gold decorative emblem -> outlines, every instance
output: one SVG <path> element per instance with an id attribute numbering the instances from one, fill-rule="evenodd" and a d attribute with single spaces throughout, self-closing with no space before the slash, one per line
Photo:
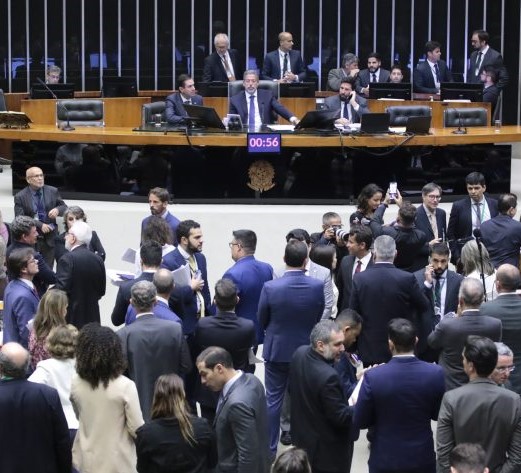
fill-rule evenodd
<path id="1" fill-rule="evenodd" d="M 275 176 L 275 171 L 271 163 L 267 161 L 263 160 L 257 160 L 251 164 L 248 170 L 248 173 L 250 180 L 247 184 L 248 187 L 256 191 L 261 192 L 267 191 L 273 188 L 276 184 L 272 182 Z"/>

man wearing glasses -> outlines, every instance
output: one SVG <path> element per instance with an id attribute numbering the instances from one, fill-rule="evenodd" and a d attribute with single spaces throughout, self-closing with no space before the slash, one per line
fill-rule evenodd
<path id="1" fill-rule="evenodd" d="M 496 367 L 490 376 L 490 378 L 500 386 L 510 387 L 509 379 L 511 373 L 515 370 L 515 366 L 513 362 L 513 352 L 508 346 L 501 342 L 495 342 L 496 347 L 498 352 L 498 359 Z"/>
<path id="2" fill-rule="evenodd" d="M 61 68 L 57 66 L 53 65 L 47 68 L 46 75 L 46 83 L 49 84 L 55 84 L 59 83 L 61 75 Z"/>

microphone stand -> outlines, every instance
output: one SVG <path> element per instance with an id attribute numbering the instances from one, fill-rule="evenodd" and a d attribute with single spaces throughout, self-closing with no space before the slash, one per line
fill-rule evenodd
<path id="1" fill-rule="evenodd" d="M 475 237 L 478 249 L 480 262 L 480 270 L 481 268 L 480 277 L 482 282 L 484 293 L 484 297 L 485 303 L 487 300 L 487 296 L 485 280 L 484 271 L 484 267 L 482 249 L 481 235 L 481 231 L 479 228 L 475 228 L 473 232 L 473 236 Z"/>
<path id="2" fill-rule="evenodd" d="M 452 134 L 462 135 L 467 134 L 467 130 L 466 127 L 462 127 L 462 121 L 460 112 L 455 109 L 456 111 L 458 119 L 458 129 L 453 131 L 452 130 Z"/>
<path id="3" fill-rule="evenodd" d="M 41 78 L 37 77 L 37 81 L 44 86 L 44 87 L 51 95 L 56 101 L 57 106 L 62 108 L 65 111 L 66 115 L 67 123 L 61 127 L 62 132 L 63 131 L 72 131 L 76 129 L 74 127 L 70 125 L 69 112 L 69 111 L 65 105 L 63 105 L 55 94 Z"/>

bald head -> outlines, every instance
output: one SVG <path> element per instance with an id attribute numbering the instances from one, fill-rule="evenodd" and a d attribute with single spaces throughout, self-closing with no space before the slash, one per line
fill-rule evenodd
<path id="1" fill-rule="evenodd" d="M 155 272 L 153 279 L 153 283 L 157 290 L 157 295 L 166 299 L 168 299 L 174 287 L 174 282 L 173 277 L 170 271 L 164 268 L 161 268 Z"/>
<path id="2" fill-rule="evenodd" d="M 470 309 L 478 309 L 483 301 L 484 292 L 482 283 L 480 280 L 472 278 L 465 278 L 461 283 L 459 293 L 459 301 L 460 305 L 463 310 Z"/>
<path id="3" fill-rule="evenodd" d="M 25 378 L 30 359 L 29 352 L 20 344 L 12 342 L 4 344 L 0 351 L 0 372 L 3 377 L 5 376 L 17 379 L 21 379 Z"/>
<path id="4" fill-rule="evenodd" d="M 504 264 L 498 267 L 496 277 L 496 281 L 498 293 L 504 293 L 513 292 L 520 288 L 521 284 L 521 278 L 519 270 L 516 266 L 509 264 Z"/>

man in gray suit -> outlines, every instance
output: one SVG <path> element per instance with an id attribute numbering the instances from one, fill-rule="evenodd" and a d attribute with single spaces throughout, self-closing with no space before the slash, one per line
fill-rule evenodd
<path id="1" fill-rule="evenodd" d="M 479 279 L 467 278 L 461 282 L 458 299 L 459 303 L 458 316 L 454 318 L 443 318 L 428 338 L 428 343 L 431 348 L 441 350 L 439 364 L 444 368 L 445 374 L 446 389 L 450 390 L 468 383 L 468 377 L 463 365 L 461 355 L 465 341 L 469 335 L 477 335 L 487 337 L 495 341 L 501 341 L 501 322 L 493 317 L 483 316 L 480 312 L 479 308 L 483 300 L 483 287 Z"/>
<path id="2" fill-rule="evenodd" d="M 266 400 L 263 386 L 260 380 L 254 376 L 234 369 L 231 355 L 224 349 L 216 346 L 205 349 L 197 358 L 196 363 L 201 379 L 201 383 L 213 391 L 221 391 L 217 407 L 214 425 L 217 440 L 218 460 L 216 472 L 259 473 L 268 473 L 270 465 L 268 430 Z"/>
<path id="3" fill-rule="evenodd" d="M 339 118 L 335 121 L 336 124 L 347 125 L 354 123 L 360 123 L 360 118 L 362 114 L 369 112 L 366 99 L 364 98 L 355 91 L 355 80 L 351 78 L 345 78 L 341 80 L 338 95 L 327 97 L 324 101 L 324 106 L 329 110 L 334 111 L 338 111 Z"/>
<path id="4" fill-rule="evenodd" d="M 511 373 L 510 380 L 512 390 L 521 395 L 521 318 L 521 297 L 515 291 L 521 287 L 521 278 L 519 269 L 512 265 L 508 264 L 504 264 L 498 268 L 496 276 L 496 286 L 498 294 L 497 298 L 482 305 L 480 311 L 482 315 L 490 316 L 500 320 L 502 324 L 502 341 L 512 349 L 514 356 L 514 366 L 520 368 L 517 372 L 515 370 Z"/>
<path id="5" fill-rule="evenodd" d="M 131 289 L 131 304 L 137 313 L 135 322 L 116 332 L 122 343 L 123 352 L 126 358 L 128 365 L 127 369 L 129 378 L 135 382 L 144 419 L 149 421 L 155 382 L 160 375 L 171 373 L 175 373 L 181 376 L 191 370 L 192 364 L 187 344 L 183 335 L 181 324 L 169 320 L 159 319 L 153 315 L 153 308 L 156 302 L 156 288 L 152 282 L 143 280 L 134 284 Z"/>
<path id="6" fill-rule="evenodd" d="M 495 368 L 498 356 L 495 344 L 487 337 L 469 336 L 465 343 L 463 353 L 463 364 L 470 383 L 445 393 L 438 417 L 437 436 L 438 473 L 450 473 L 449 454 L 457 444 L 468 442 L 481 444 L 486 449 L 486 463 L 492 472 L 521 472 L 521 398 L 517 394 L 498 386 L 489 377 Z"/>

